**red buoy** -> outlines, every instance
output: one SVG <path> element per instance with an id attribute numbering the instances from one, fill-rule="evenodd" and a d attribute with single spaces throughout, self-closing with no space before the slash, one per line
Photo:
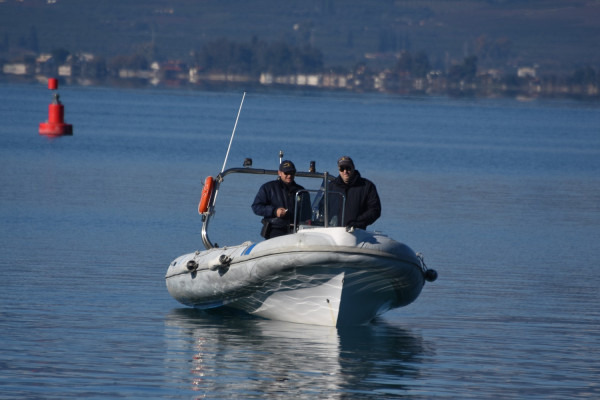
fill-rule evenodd
<path id="1" fill-rule="evenodd" d="M 56 78 L 49 78 L 48 81 L 48 89 L 53 90 L 57 90 L 58 88 L 58 82 Z"/>
<path id="2" fill-rule="evenodd" d="M 72 125 L 64 123 L 64 105 L 60 102 L 58 93 L 55 92 L 53 102 L 49 104 L 48 119 L 47 121 L 39 124 L 39 134 L 44 135 L 51 136 L 72 135 L 73 131 Z M 48 81 L 48 89 L 53 90 L 58 90 L 58 82 L 56 78 L 50 78 Z"/>

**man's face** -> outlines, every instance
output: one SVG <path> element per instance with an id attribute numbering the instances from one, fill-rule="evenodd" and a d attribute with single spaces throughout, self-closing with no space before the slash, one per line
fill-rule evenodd
<path id="1" fill-rule="evenodd" d="M 283 173 L 285 172 L 279 171 L 278 170 L 278 174 L 281 180 L 286 183 L 290 183 L 294 180 L 295 172 Z"/>
<path id="2" fill-rule="evenodd" d="M 354 172 L 354 169 L 350 166 L 342 166 L 340 167 L 339 168 L 340 176 L 344 182 L 344 183 L 348 184 Z"/>

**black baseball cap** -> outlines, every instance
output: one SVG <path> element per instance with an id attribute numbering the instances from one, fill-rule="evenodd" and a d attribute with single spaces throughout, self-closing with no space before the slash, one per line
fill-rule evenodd
<path id="1" fill-rule="evenodd" d="M 282 161 L 279 167 L 279 171 L 286 173 L 295 173 L 296 171 L 295 165 L 291 161 L 287 160 L 283 160 L 285 161 Z"/>
<path id="2" fill-rule="evenodd" d="M 353 160 L 348 156 L 343 156 L 338 159 L 338 168 L 343 167 L 351 167 L 352 169 L 356 168 L 354 166 Z"/>

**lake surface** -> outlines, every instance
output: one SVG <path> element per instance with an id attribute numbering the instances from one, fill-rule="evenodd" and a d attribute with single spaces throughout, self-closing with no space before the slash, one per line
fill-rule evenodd
<path id="1" fill-rule="evenodd" d="M 303 170 L 314 160 L 318 170 L 336 173 L 336 159 L 349 154 L 362 174 L 376 183 L 383 204 L 383 216 L 370 228 L 382 231 L 423 253 L 428 266 L 439 271 L 439 280 L 426 284 L 415 304 L 385 314 L 368 326 L 343 330 L 234 316 L 212 315 L 183 307 L 169 296 L 163 278 L 170 261 L 182 254 L 202 249 L 197 206 L 204 178 L 221 170 L 243 93 L 164 90 L 126 90 L 73 87 L 59 88 L 67 122 L 74 125 L 74 136 L 51 139 L 38 135 L 38 124 L 46 119 L 51 95 L 44 85 L 2 85 L 0 93 L 0 398 L 330 398 L 512 398 L 600 398 L 600 105 L 567 101 L 532 101 L 389 97 L 384 95 L 247 93 L 226 167 L 241 166 L 245 157 L 252 157 L 257 168 L 276 168 L 280 149 Z M 259 240 L 260 218 L 251 214 L 250 203 L 264 176 L 223 185 L 210 233 L 212 240 L 222 245 Z"/>

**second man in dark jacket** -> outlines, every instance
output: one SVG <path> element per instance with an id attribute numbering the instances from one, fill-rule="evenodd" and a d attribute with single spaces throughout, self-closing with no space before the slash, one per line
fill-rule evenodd
<path id="1" fill-rule="evenodd" d="M 333 181 L 330 187 L 332 191 L 340 192 L 345 195 L 346 201 L 343 222 L 343 226 L 364 229 L 369 225 L 373 224 L 381 215 L 381 203 L 375 186 L 370 180 L 363 178 L 355 167 L 352 159 L 347 156 L 341 156 L 338 161 L 339 176 Z"/>

